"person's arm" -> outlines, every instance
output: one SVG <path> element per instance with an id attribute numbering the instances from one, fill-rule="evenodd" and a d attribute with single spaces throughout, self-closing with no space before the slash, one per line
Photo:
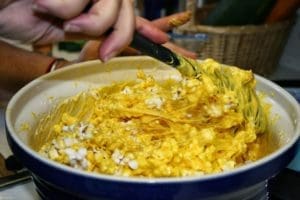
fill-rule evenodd
<path id="1" fill-rule="evenodd" d="M 55 58 L 36 53 L 24 50 L 9 44 L 5 42 L 0 40 L 0 86 L 2 90 L 14 91 L 25 85 L 25 84 L 38 77 L 46 73 L 50 66 L 54 62 Z M 62 66 L 67 64 L 67 61 L 57 64 L 58 68 Z"/>

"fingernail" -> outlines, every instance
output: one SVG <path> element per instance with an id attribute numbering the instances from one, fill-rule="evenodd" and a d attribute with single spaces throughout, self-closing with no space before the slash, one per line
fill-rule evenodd
<path id="1" fill-rule="evenodd" d="M 68 24 L 64 26 L 64 30 L 67 32 L 80 32 L 81 30 L 82 29 L 78 26 L 73 24 Z"/>
<path id="2" fill-rule="evenodd" d="M 33 4 L 32 9 L 35 11 L 42 13 L 48 13 L 48 9 L 42 6 L 37 4 Z"/>
<path id="3" fill-rule="evenodd" d="M 186 11 L 188 12 L 185 12 L 174 17 L 170 19 L 168 23 L 169 23 L 169 25 L 173 27 L 177 27 L 182 25 L 184 24 L 191 19 L 192 13 L 190 11 Z"/>

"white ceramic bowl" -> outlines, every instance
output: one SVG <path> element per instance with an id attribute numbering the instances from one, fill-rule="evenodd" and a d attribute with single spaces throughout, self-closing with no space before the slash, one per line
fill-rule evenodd
<path id="1" fill-rule="evenodd" d="M 105 65 L 97 61 L 76 64 L 67 68 L 43 76 L 33 81 L 20 90 L 9 102 L 6 113 L 6 119 L 7 137 L 11 148 L 14 153 L 32 173 L 38 191 L 42 198 L 49 199 L 141 199 L 145 200 L 152 199 L 187 199 L 191 200 L 198 199 L 239 199 L 261 198 L 265 197 L 265 182 L 285 167 L 291 160 L 295 154 L 296 145 L 300 132 L 300 109 L 296 100 L 282 88 L 272 82 L 257 75 L 257 89 L 269 95 L 267 99 L 272 105 L 272 115 L 279 115 L 279 120 L 271 128 L 275 138 L 280 140 L 281 147 L 273 153 L 257 161 L 227 172 L 203 176 L 168 178 L 149 178 L 119 177 L 107 175 L 89 173 L 68 167 L 42 157 L 28 145 L 29 132 L 21 131 L 20 126 L 25 122 L 34 128 L 38 121 L 31 113 L 39 115 L 46 112 L 53 107 L 53 98 L 65 98 L 92 87 L 102 85 L 121 80 L 135 79 L 137 69 L 142 69 L 147 73 L 161 79 L 178 74 L 177 71 L 153 59 L 146 57 L 125 57 L 114 59 Z"/>

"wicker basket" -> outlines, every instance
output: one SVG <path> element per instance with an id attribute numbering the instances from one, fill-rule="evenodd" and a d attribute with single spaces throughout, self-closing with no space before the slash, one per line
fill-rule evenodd
<path id="1" fill-rule="evenodd" d="M 199 41 L 183 40 L 185 39 L 174 40 L 174 42 L 198 53 L 200 59 L 213 58 L 222 63 L 238 66 L 245 69 L 252 69 L 253 72 L 265 76 L 269 76 L 276 68 L 292 24 L 292 20 L 268 25 L 255 25 L 237 26 L 217 27 L 200 25 L 195 23 L 195 21 L 199 21 L 199 17 L 205 16 L 207 12 L 207 8 L 194 10 L 195 6 L 190 6 L 193 14 L 193 20 L 186 25 L 177 29 L 176 32 L 185 35 L 195 35 L 200 33 L 205 36 Z M 198 20 L 194 20 L 197 16 Z"/>

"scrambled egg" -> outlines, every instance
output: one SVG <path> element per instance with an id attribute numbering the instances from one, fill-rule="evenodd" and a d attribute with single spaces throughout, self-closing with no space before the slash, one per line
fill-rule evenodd
<path id="1" fill-rule="evenodd" d="M 158 82 L 154 78 L 139 71 L 137 75 L 138 79 L 134 81 L 122 82 L 85 92 L 64 101 L 46 117 L 41 120 L 34 136 L 37 151 L 45 157 L 69 166 L 92 172 L 123 176 L 164 177 L 185 176 L 208 174 L 220 172 L 233 169 L 246 163 L 254 161 L 269 153 L 267 132 L 258 132 L 256 121 L 245 117 L 245 112 L 240 109 L 240 103 L 235 91 L 222 89 L 216 82 L 204 73 L 197 77 L 185 77 Z M 241 73 L 236 78 L 253 76 L 251 72 L 246 72 L 242 74 L 241 70 L 234 69 L 234 73 Z M 203 63 L 209 65 L 216 62 L 208 60 Z M 39 137 L 45 132 L 49 133 L 47 137 Z M 262 106 L 263 111 L 267 113 L 267 106 Z"/>

